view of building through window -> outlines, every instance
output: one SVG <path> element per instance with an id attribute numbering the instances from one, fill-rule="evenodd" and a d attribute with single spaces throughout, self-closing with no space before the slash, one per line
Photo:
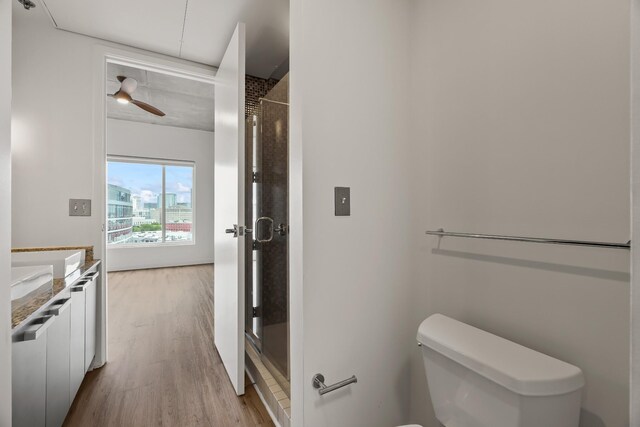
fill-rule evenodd
<path id="1" fill-rule="evenodd" d="M 117 159 L 109 159 L 107 176 L 108 188 L 108 208 L 107 215 L 108 228 L 107 244 L 112 245 L 130 245 L 156 243 L 189 242 L 193 240 L 193 165 L 185 164 L 171 164 L 149 161 L 139 162 Z"/>

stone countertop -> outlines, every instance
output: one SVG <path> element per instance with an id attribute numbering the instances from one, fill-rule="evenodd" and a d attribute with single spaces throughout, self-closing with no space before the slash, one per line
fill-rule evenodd
<path id="1" fill-rule="evenodd" d="M 30 252 L 53 251 L 72 250 L 85 250 L 85 257 L 86 263 L 92 262 L 94 259 L 94 246 L 56 246 L 52 247 L 38 247 L 16 248 L 12 248 L 11 253 Z"/>
<path id="2" fill-rule="evenodd" d="M 88 261 L 76 271 L 65 278 L 61 279 L 54 279 L 39 289 L 20 299 L 19 306 L 14 307 L 14 301 L 12 301 L 12 329 L 14 329 L 27 319 L 40 308 L 45 305 L 57 296 L 63 291 L 81 279 L 87 272 L 100 263 L 100 260 L 92 260 Z"/>

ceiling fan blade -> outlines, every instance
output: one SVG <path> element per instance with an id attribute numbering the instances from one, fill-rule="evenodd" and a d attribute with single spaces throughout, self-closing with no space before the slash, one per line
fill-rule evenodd
<path id="1" fill-rule="evenodd" d="M 150 113 L 154 114 L 158 116 L 165 116 L 165 113 L 155 107 L 152 106 L 144 102 L 133 99 L 130 102 L 135 105 L 144 110 Z"/>

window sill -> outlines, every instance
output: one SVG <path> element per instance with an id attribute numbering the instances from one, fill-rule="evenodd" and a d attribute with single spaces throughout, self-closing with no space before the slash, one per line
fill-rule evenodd
<path id="1" fill-rule="evenodd" d="M 107 244 L 107 250 L 116 249 L 133 249 L 158 248 L 169 247 L 190 246 L 194 246 L 196 241 L 190 241 L 188 242 L 176 242 L 154 243 L 132 244 L 127 244 L 117 245 L 119 244 L 111 245 Z"/>

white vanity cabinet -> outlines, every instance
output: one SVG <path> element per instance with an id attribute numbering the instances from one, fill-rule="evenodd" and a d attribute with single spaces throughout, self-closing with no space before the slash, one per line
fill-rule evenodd
<path id="1" fill-rule="evenodd" d="M 94 271 L 86 274 L 69 287 L 59 292 L 55 298 L 36 311 L 22 324 L 15 328 L 12 334 L 12 427 L 61 427 L 86 373 L 90 368 L 96 353 L 97 317 L 97 299 L 99 272 L 99 266 Z"/>
<path id="2" fill-rule="evenodd" d="M 17 336 L 13 336 L 12 349 L 12 427 L 23 427 L 46 426 L 46 421 L 47 339 L 47 329 L 52 326 L 56 316 L 42 316 L 33 321 Z"/>
<path id="3" fill-rule="evenodd" d="M 71 299 L 68 297 L 57 300 L 47 308 L 46 314 L 54 317 L 54 321 L 47 331 L 46 378 L 46 427 L 61 427 L 63 423 L 71 403 L 69 394 L 70 380 L 70 313 Z"/>

